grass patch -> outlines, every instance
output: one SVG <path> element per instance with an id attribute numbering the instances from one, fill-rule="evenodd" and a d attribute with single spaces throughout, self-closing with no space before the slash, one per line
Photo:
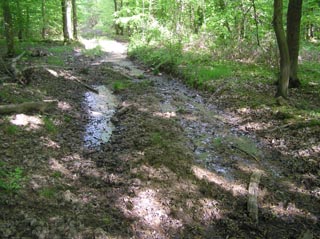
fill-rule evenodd
<path id="1" fill-rule="evenodd" d="M 57 129 L 53 121 L 48 117 L 44 117 L 43 121 L 44 123 L 44 128 L 50 133 L 56 133 L 57 131 Z"/>
<path id="2" fill-rule="evenodd" d="M 62 60 L 60 56 L 50 56 L 47 58 L 47 62 L 49 65 L 60 66 L 64 66 L 64 63 L 65 65 L 63 58 Z"/>
<path id="3" fill-rule="evenodd" d="M 13 169 L 9 168 L 5 168 L 6 164 L 2 162 L 0 162 L 0 189 L 1 189 L 8 193 L 9 192 L 15 192 L 19 189 L 21 188 L 21 182 L 23 178 L 23 172 L 21 168 L 17 167 Z"/>
<path id="4" fill-rule="evenodd" d="M 4 128 L 4 132 L 7 134 L 12 136 L 17 134 L 19 131 L 19 127 L 15 125 L 10 125 L 12 124 L 8 125 Z"/>
<path id="5" fill-rule="evenodd" d="M 128 88 L 129 87 L 129 83 L 125 81 L 122 81 L 118 80 L 116 81 L 112 84 L 112 88 L 115 93 L 118 93 Z"/>

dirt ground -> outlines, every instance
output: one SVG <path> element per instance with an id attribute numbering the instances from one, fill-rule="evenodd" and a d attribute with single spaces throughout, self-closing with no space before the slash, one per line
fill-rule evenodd
<path id="1" fill-rule="evenodd" d="M 36 68 L 30 75 L 30 83 L 26 86 L 7 84 L 1 86 L 0 104 L 19 103 L 25 101 L 58 100 L 57 107 L 47 112 L 5 115 L 0 116 L 0 165 L 2 169 L 0 177 L 7 187 L 0 187 L 0 238 L 178 238 L 320 238 L 320 183 L 319 179 L 320 125 L 300 128 L 282 122 L 286 115 L 278 115 L 268 110 L 232 109 L 223 96 L 216 97 L 187 87 L 180 81 L 164 74 L 153 75 L 150 70 L 126 58 L 126 44 L 108 41 L 100 44 L 105 53 L 99 56 L 87 56 L 77 47 L 72 54 L 60 53 L 65 65 L 61 67 Z M 88 90 L 75 79 L 94 87 L 104 84 L 119 101 L 112 119 L 113 131 L 109 142 L 96 146 L 84 145 L 84 135 L 90 118 L 84 98 Z M 255 171 L 260 173 L 258 197 L 258 222 L 248 214 L 247 204 L 249 195 L 248 188 L 251 176 Z M 41 61 L 45 62 L 46 56 L 41 56 Z"/>

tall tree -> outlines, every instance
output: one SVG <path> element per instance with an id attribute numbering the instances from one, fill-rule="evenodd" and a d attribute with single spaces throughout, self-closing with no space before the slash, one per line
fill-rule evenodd
<path id="1" fill-rule="evenodd" d="M 48 26 L 47 22 L 46 9 L 46 0 L 42 0 L 41 10 L 42 16 L 42 29 L 41 36 L 42 34 L 42 39 L 45 39 L 46 38 L 47 30 L 47 24 Z"/>
<path id="2" fill-rule="evenodd" d="M 20 4 L 20 0 L 16 0 L 17 14 L 18 31 L 18 39 L 21 41 L 23 37 L 23 25 L 22 14 Z"/>
<path id="3" fill-rule="evenodd" d="M 274 0 L 274 7 L 273 24 L 279 50 L 280 54 L 280 75 L 278 83 L 278 87 L 276 96 L 281 96 L 285 98 L 289 97 L 288 96 L 288 90 L 290 71 L 290 59 L 288 46 L 287 41 L 283 27 L 283 0 Z"/>
<path id="4" fill-rule="evenodd" d="M 13 30 L 12 17 L 9 2 L 9 0 L 2 0 L 2 4 L 4 20 L 5 30 L 5 34 L 7 46 L 7 56 L 10 57 L 14 56 L 15 52 L 14 45 L 14 34 Z"/>
<path id="5" fill-rule="evenodd" d="M 62 11 L 63 27 L 63 31 L 64 41 L 69 43 L 72 38 L 72 16 L 71 18 L 72 7 L 71 0 L 61 0 Z"/>
<path id="6" fill-rule="evenodd" d="M 290 59 L 290 75 L 289 86 L 292 87 L 299 87 L 301 83 L 300 82 L 297 75 L 298 69 L 299 44 L 300 42 L 300 30 L 302 10 L 302 0 L 290 0 L 289 3 L 288 7 L 287 20 L 287 41 Z"/>
<path id="7" fill-rule="evenodd" d="M 78 39 L 78 29 L 77 31 L 78 24 L 77 9 L 77 7 L 76 0 L 72 0 L 72 13 L 73 29 L 73 39 L 76 40 Z"/>

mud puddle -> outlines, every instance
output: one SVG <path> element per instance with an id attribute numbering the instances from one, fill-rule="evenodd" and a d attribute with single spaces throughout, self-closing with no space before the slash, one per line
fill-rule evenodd
<path id="1" fill-rule="evenodd" d="M 197 90 L 191 89 L 178 80 L 172 79 L 167 75 L 156 76 L 147 72 L 139 67 L 131 61 L 127 59 L 123 49 L 120 53 L 109 56 L 99 62 L 110 63 L 115 70 L 124 72 L 132 77 L 138 82 L 141 75 L 153 82 L 153 86 L 161 103 L 158 109 L 165 115 L 169 115 L 176 118 L 184 130 L 185 134 L 190 141 L 193 148 L 194 155 L 196 163 L 200 164 L 209 170 L 217 173 L 229 180 L 234 180 L 234 174 L 238 169 L 239 164 L 251 170 L 257 169 L 259 165 L 265 168 L 270 168 L 270 174 L 277 177 L 281 174 L 276 168 L 272 168 L 266 161 L 258 163 L 258 159 L 267 157 L 268 152 L 264 152 L 263 148 L 253 135 L 248 135 L 234 127 L 234 119 L 232 115 L 228 115 L 224 112 L 218 110 L 214 105 L 209 103 L 207 98 L 201 95 Z M 88 139 L 85 140 L 87 146 L 91 140 L 95 145 L 99 144 L 102 140 L 96 140 L 102 133 L 94 133 L 89 125 L 86 135 Z M 97 125 L 98 132 L 107 131 L 104 127 Z M 106 139 L 111 136 L 107 132 Z M 110 121 L 110 118 L 106 118 L 105 121 Z M 96 122 L 101 120 L 93 120 Z M 91 127 L 95 127 L 93 123 Z"/>
<path id="2" fill-rule="evenodd" d="M 93 87 L 98 90 L 100 94 L 96 94 L 92 92 L 86 92 L 84 102 L 85 107 L 89 116 L 88 118 L 88 122 L 85 128 L 84 141 L 84 147 L 90 149 L 99 149 L 101 144 L 108 142 L 111 136 L 113 128 L 113 125 L 111 121 L 111 118 L 115 112 L 115 108 L 117 104 L 117 99 L 106 86 L 100 85 L 100 86 Z"/>

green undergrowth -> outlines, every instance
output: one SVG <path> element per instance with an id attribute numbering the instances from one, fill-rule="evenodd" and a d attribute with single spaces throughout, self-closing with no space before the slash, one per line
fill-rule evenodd
<path id="1" fill-rule="evenodd" d="M 275 97 L 276 87 L 275 83 L 278 77 L 278 68 L 268 65 L 233 61 L 213 58 L 210 52 L 185 51 L 181 45 L 177 44 L 175 45 L 165 44 L 155 47 L 133 42 L 129 48 L 129 55 L 133 58 L 137 59 L 152 69 L 155 74 L 163 71 L 177 77 L 181 78 L 191 87 L 206 91 L 212 95 L 211 100 L 216 102 L 224 107 L 235 109 L 245 108 L 258 109 L 271 108 L 275 112 L 279 111 L 278 103 Z M 320 95 L 320 62 L 312 61 L 304 61 L 299 66 L 299 75 L 302 85 L 300 89 L 289 89 L 290 99 L 288 104 L 284 108 L 298 119 L 319 121 Z"/>
<path id="2" fill-rule="evenodd" d="M 23 179 L 23 172 L 21 168 L 19 167 L 12 168 L 5 163 L 0 161 L 0 194 L 2 190 L 7 193 L 15 192 L 21 188 L 21 183 Z"/>

